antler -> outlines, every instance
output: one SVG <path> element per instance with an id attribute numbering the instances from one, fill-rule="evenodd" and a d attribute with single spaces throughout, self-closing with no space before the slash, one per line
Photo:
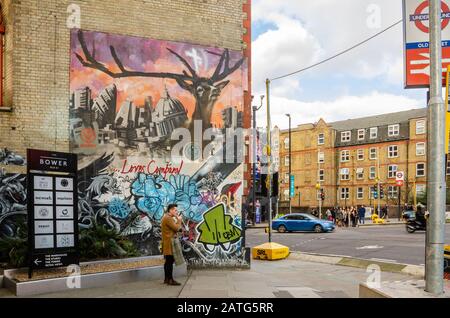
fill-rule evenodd
<path id="1" fill-rule="evenodd" d="M 227 76 L 231 74 L 235 71 L 243 64 L 244 60 L 244 58 L 242 58 L 238 61 L 236 62 L 234 66 L 230 67 L 230 61 L 229 50 L 225 48 L 225 51 L 220 55 L 216 53 L 211 51 L 206 51 L 209 53 L 213 55 L 220 56 L 220 59 L 215 71 L 211 78 L 211 82 L 212 81 L 215 83 L 224 80 Z M 223 72 L 222 70 L 223 67 Z"/>
<path id="2" fill-rule="evenodd" d="M 194 71 L 183 58 L 174 52 L 168 49 L 171 53 L 176 55 L 191 72 L 192 76 L 189 76 L 184 70 L 182 74 L 178 74 L 162 72 L 150 72 L 132 71 L 128 70 L 124 67 L 115 50 L 114 47 L 110 46 L 111 54 L 120 71 L 119 72 L 115 72 L 109 69 L 103 64 L 96 60 L 92 55 L 87 47 L 83 33 L 80 29 L 78 32 L 78 38 L 84 54 L 84 59 L 80 54 L 76 54 L 77 58 L 83 66 L 98 70 L 114 78 L 133 77 L 142 77 L 165 78 L 175 79 L 179 85 L 185 89 L 191 89 L 192 84 L 188 84 L 197 78 L 197 76 Z"/>

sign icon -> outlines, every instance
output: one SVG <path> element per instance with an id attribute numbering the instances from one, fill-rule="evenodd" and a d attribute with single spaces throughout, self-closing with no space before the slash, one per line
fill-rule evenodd
<path id="1" fill-rule="evenodd" d="M 402 171 L 397 171 L 396 176 L 396 182 L 397 186 L 402 186 L 404 181 L 404 172 Z"/>
<path id="2" fill-rule="evenodd" d="M 41 217 L 47 217 L 49 214 L 49 210 L 45 207 L 43 207 L 39 209 L 39 212 L 38 212 Z"/>
<path id="3" fill-rule="evenodd" d="M 61 179 L 61 186 L 63 187 L 67 187 L 69 184 L 68 180 L 66 179 Z"/>

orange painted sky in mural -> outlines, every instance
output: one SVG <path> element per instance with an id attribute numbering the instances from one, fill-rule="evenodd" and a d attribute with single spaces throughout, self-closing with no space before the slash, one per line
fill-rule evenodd
<path id="1" fill-rule="evenodd" d="M 131 100 L 136 106 L 140 106 L 144 105 L 145 98 L 151 96 L 153 100 L 153 108 L 157 104 L 166 87 L 171 97 L 175 98 L 181 101 L 188 111 L 188 116 L 191 117 L 195 107 L 195 100 L 191 93 L 183 89 L 172 79 L 166 79 L 143 77 L 131 77 L 115 79 L 100 71 L 82 66 L 75 56 L 75 52 L 82 55 L 81 50 L 72 43 L 72 55 L 70 81 L 70 88 L 71 92 L 84 87 L 89 87 L 92 91 L 92 97 L 95 99 L 102 89 L 113 83 L 117 86 L 118 92 L 117 111 L 125 100 Z M 246 88 L 246 62 L 240 68 L 226 78 L 230 83 L 223 89 L 219 98 L 215 105 L 212 116 L 212 122 L 214 126 L 222 126 L 222 118 L 221 111 L 225 108 L 231 106 L 236 107 L 241 111 L 243 104 L 243 92 Z M 138 71 L 156 72 L 169 72 L 177 74 L 181 74 L 185 69 L 182 64 L 178 59 L 174 58 L 163 49 L 157 48 L 162 52 L 159 57 L 154 62 L 150 60 L 141 63 L 142 67 Z M 207 68 L 200 66 L 198 69 L 199 76 L 208 77 L 212 75 L 218 62 L 218 57 L 211 55 L 210 61 L 206 61 Z M 102 60 L 101 62 L 110 69 L 117 71 L 119 70 L 112 60 Z M 183 45 L 183 50 L 189 44 L 161 41 L 162 46 L 166 44 L 172 48 Z M 204 51 L 211 48 L 194 45 L 195 49 Z M 159 43 L 160 41 L 152 40 L 147 40 L 153 43 Z M 125 65 L 126 61 L 123 61 L 126 68 L 133 69 Z M 108 55 L 103 52 L 103 58 Z M 187 61 L 187 56 L 183 56 Z M 121 52 L 118 51 L 119 57 Z"/>

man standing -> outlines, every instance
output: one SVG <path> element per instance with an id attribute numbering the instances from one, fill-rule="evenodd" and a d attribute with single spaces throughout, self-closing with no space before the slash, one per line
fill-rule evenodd
<path id="1" fill-rule="evenodd" d="M 359 209 L 358 210 L 359 224 L 365 224 L 365 209 L 364 205 L 361 205 Z"/>
<path id="2" fill-rule="evenodd" d="M 164 282 L 165 284 L 177 286 L 182 284 L 176 282 L 173 278 L 173 265 L 175 260 L 173 255 L 172 244 L 172 239 L 176 238 L 177 232 L 181 230 L 182 226 L 182 218 L 178 213 L 176 204 L 169 204 L 166 212 L 162 219 L 161 224 L 162 242 L 163 254 L 165 258 L 164 270 L 165 274 L 165 278 Z"/>

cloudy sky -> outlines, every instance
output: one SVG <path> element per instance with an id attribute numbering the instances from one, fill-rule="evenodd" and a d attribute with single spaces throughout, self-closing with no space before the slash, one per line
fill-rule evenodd
<path id="1" fill-rule="evenodd" d="M 291 113 L 293 120 L 292 125 L 318 121 L 322 116 L 327 122 L 423 107 L 426 107 L 426 89 L 403 89 L 403 33 L 401 23 L 380 36 L 344 55 L 303 73 L 272 82 L 271 106 L 272 123 L 282 128 L 288 128 L 286 113 Z M 401 19 L 402 15 L 402 0 L 253 0 L 252 12 L 253 26 L 252 33 L 253 49 L 253 86 L 254 104 L 259 104 L 259 96 L 265 93 L 264 82 L 266 78 L 273 78 L 310 65 L 335 54 L 369 37 Z M 258 126 L 265 124 L 266 113 L 264 108 L 259 111 L 257 116 Z"/>

